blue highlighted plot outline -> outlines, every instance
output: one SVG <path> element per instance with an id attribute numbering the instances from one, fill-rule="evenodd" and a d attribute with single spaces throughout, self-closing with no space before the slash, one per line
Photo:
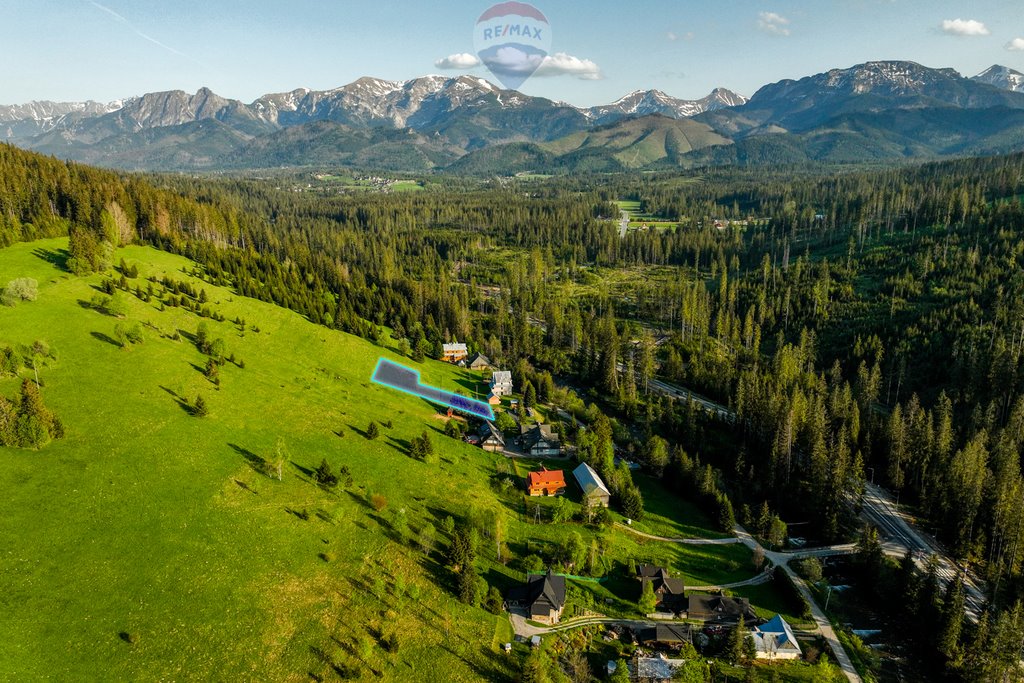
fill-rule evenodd
<path id="1" fill-rule="evenodd" d="M 419 371 L 399 364 L 382 357 L 379 359 L 371 379 L 375 383 L 425 399 L 486 420 L 495 420 L 490 404 L 431 386 L 421 384 Z"/>

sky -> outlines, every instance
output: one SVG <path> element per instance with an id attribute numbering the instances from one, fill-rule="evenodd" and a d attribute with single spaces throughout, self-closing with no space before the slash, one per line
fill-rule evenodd
<path id="1" fill-rule="evenodd" d="M 0 104 L 14 104 L 37 100 L 105 102 L 148 92 L 176 89 L 192 92 L 204 86 L 223 96 L 250 102 L 263 94 L 299 88 L 331 89 L 368 75 L 398 81 L 428 74 L 471 74 L 497 81 L 475 57 L 473 32 L 477 19 L 493 2 L 460 2 L 327 0 L 0 0 Z M 951 67 L 970 77 L 997 62 L 1024 72 L 1024 0 L 649 0 L 627 4 L 621 0 L 537 0 L 531 3 L 545 15 L 550 33 L 550 53 L 536 73 L 518 88 L 524 93 L 586 106 L 608 103 L 633 90 L 657 88 L 673 96 L 695 100 L 719 85 L 749 96 L 763 84 L 878 59 L 906 59 L 933 67 Z"/>

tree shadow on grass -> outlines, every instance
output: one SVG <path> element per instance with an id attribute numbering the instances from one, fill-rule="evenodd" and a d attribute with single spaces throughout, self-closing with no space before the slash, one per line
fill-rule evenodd
<path id="1" fill-rule="evenodd" d="M 459 659 L 477 675 L 480 680 L 491 681 L 504 681 L 508 680 L 507 674 L 493 666 L 487 667 L 468 659 L 463 655 L 456 651 L 446 644 L 442 643 L 440 647 L 448 652 L 453 656 Z"/>
<path id="2" fill-rule="evenodd" d="M 314 473 L 312 469 L 300 465 L 291 459 L 290 464 L 308 480 L 310 480 Z"/>
<path id="3" fill-rule="evenodd" d="M 244 490 L 252 493 L 255 495 L 259 495 L 258 491 L 253 489 L 246 483 L 238 479 L 233 480 L 238 487 Z"/>
<path id="4" fill-rule="evenodd" d="M 94 311 L 102 315 L 109 317 L 118 318 L 118 316 L 110 312 L 101 306 L 95 306 L 92 302 L 81 299 L 77 299 L 77 303 L 81 308 Z"/>
<path id="5" fill-rule="evenodd" d="M 68 271 L 67 262 L 70 257 L 70 253 L 64 249 L 51 249 L 37 248 L 32 251 L 32 255 L 45 261 L 53 265 L 62 270 Z"/>
<path id="6" fill-rule="evenodd" d="M 363 507 L 367 509 L 372 509 L 372 507 L 365 497 L 357 494 L 351 491 L 346 490 L 346 493 L 357 503 Z"/>
<path id="7" fill-rule="evenodd" d="M 365 660 L 352 643 L 339 639 L 335 634 L 329 637 L 343 650 L 351 657 L 363 663 L 374 676 L 379 677 L 383 677 L 383 671 L 374 668 L 369 662 Z"/>
<path id="8" fill-rule="evenodd" d="M 244 458 L 252 469 L 261 475 L 269 477 L 269 463 L 261 456 L 245 448 L 233 443 L 227 445 Z"/>
<path id="9" fill-rule="evenodd" d="M 405 545 L 407 542 L 395 529 L 393 525 L 381 515 L 372 513 L 368 516 L 375 521 L 376 521 L 385 536 L 394 542 L 400 545 Z"/>
<path id="10" fill-rule="evenodd" d="M 190 415 L 194 415 L 195 411 L 192 405 L 184 398 L 171 389 L 167 387 L 160 385 L 160 389 L 171 395 L 183 410 Z"/>
<path id="11" fill-rule="evenodd" d="M 119 348 L 122 348 L 120 343 L 106 334 L 101 332 L 93 331 L 89 333 L 92 337 L 100 341 L 105 342 Z"/>
<path id="12" fill-rule="evenodd" d="M 390 436 L 386 436 L 385 438 L 390 445 L 403 454 L 411 457 L 411 441 L 406 439 L 402 439 Z"/>
<path id="13" fill-rule="evenodd" d="M 351 424 L 346 425 L 354 432 L 358 435 L 364 438 L 368 438 L 368 432 L 355 426 Z"/>
<path id="14" fill-rule="evenodd" d="M 285 507 L 284 509 L 286 513 L 290 514 L 303 521 L 309 522 L 310 517 L 309 512 L 305 509 L 301 510 L 297 510 L 289 507 Z"/>

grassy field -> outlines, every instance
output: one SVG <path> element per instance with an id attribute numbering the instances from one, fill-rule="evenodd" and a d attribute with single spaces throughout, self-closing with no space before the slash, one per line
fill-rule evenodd
<path id="1" fill-rule="evenodd" d="M 628 211 L 630 219 L 628 225 L 628 229 L 638 229 L 645 226 L 649 229 L 654 230 L 669 230 L 674 231 L 683 224 L 673 221 L 668 221 L 642 212 L 641 202 L 632 200 L 618 200 L 616 203 L 621 211 Z"/>
<path id="2" fill-rule="evenodd" d="M 57 350 L 58 361 L 40 370 L 45 401 L 65 423 L 68 436 L 38 452 L 0 448 L 2 502 L 0 572 L 5 578 L 0 621 L 0 672 L 20 680 L 303 680 L 330 672 L 332 663 L 360 667 L 368 677 L 405 680 L 427 677 L 440 666 L 452 681 L 508 676 L 511 669 L 496 647 L 511 637 L 508 621 L 455 602 L 435 577 L 447 578 L 437 559 L 409 549 L 408 538 L 419 526 L 491 497 L 486 485 L 496 457 L 433 433 L 444 457 L 435 467 L 408 458 L 401 445 L 422 430 L 443 426 L 428 403 L 368 382 L 378 355 L 394 355 L 361 340 L 309 324 L 296 315 L 204 284 L 215 311 L 247 319 L 248 332 L 228 322 L 207 324 L 245 364 L 245 370 L 226 364 L 219 391 L 199 371 L 205 360 L 188 341 L 166 338 L 176 330 L 194 332 L 200 319 L 177 307 L 164 312 L 123 293 L 129 319 L 145 323 L 145 342 L 126 351 L 110 342 L 116 320 L 79 304 L 92 298 L 101 277 L 71 277 L 52 264 L 66 240 L 17 245 L 0 251 L 0 280 L 31 276 L 40 282 L 38 301 L 0 310 L 0 344 L 27 343 L 42 337 Z M 145 275 L 166 273 L 182 281 L 188 261 L 146 248 L 131 247 L 118 252 Z M 354 485 L 329 494 L 311 483 L 308 472 L 322 460 L 351 469 Z M 259 458 L 272 458 L 280 440 L 288 454 L 281 482 L 260 473 Z M 460 371 L 432 361 L 422 367 L 424 381 L 452 386 Z M 194 418 L 180 403 L 202 394 L 211 407 L 208 418 Z M 372 418 L 394 422 L 375 442 L 360 436 Z M 378 513 L 364 503 L 369 490 L 386 496 L 390 505 Z M 394 631 L 401 637 L 398 654 L 387 653 L 378 642 Z M 13 396 L 18 379 L 0 380 L 0 393 Z M 396 531 L 392 520 L 401 508 L 410 531 Z"/>
<path id="3" fill-rule="evenodd" d="M 682 546 L 645 541 L 621 529 L 599 530 L 579 524 L 535 524 L 518 491 L 501 491 L 495 483 L 507 460 L 442 436 L 443 421 L 429 402 L 369 382 L 378 357 L 398 358 L 393 350 L 311 324 L 293 313 L 193 279 L 190 261 L 144 247 L 126 247 L 116 255 L 141 271 L 131 287 L 165 275 L 206 290 L 211 307 L 225 322 L 204 321 L 244 366 L 225 364 L 218 388 L 203 376 L 204 357 L 188 339 L 203 319 L 179 307 L 165 310 L 120 291 L 128 322 L 141 322 L 145 341 L 124 350 L 113 340 L 118 320 L 88 306 L 104 276 L 74 277 L 61 268 L 66 240 L 48 240 L 0 249 L 0 283 L 20 276 L 39 281 L 39 300 L 0 309 L 0 346 L 47 341 L 58 358 L 39 368 L 44 400 L 64 422 L 67 436 L 38 452 L 0 448 L 0 534 L 6 541 L 0 557 L 4 588 L 0 595 L 0 672 L 17 680 L 307 680 L 347 672 L 368 680 L 438 680 L 509 680 L 518 668 L 498 647 L 512 637 L 509 621 L 456 601 L 439 551 L 426 556 L 413 539 L 427 521 L 438 528 L 438 548 L 446 544 L 441 521 L 475 508 L 499 510 L 506 520 L 507 543 L 515 556 L 548 555 L 573 532 L 600 542 L 615 577 L 605 583 L 578 582 L 610 615 L 634 613 L 638 586 L 622 572 L 630 560 L 663 563 L 690 584 L 729 583 L 752 575 L 749 550 L 741 546 Z M 642 479 L 651 512 L 647 528 L 688 535 L 714 535 L 703 516 Z M 447 388 L 477 385 L 477 374 L 429 360 L 420 366 L 423 382 Z M 351 471 L 352 484 L 327 492 L 311 482 L 311 471 L 323 460 Z M 483 543 L 480 573 L 498 585 L 518 579 L 518 572 L 497 562 L 492 544 Z M 406 455 L 410 438 L 428 430 L 441 457 L 436 465 Z M 211 408 L 206 418 L 193 417 L 188 405 L 201 394 Z M 364 437 L 369 421 L 393 421 L 375 441 Z M 14 396 L 20 377 L 0 378 L 0 395 Z M 262 465 L 284 453 L 281 481 Z M 385 497 L 387 506 L 377 511 L 367 503 L 372 493 Z M 397 652 L 384 647 L 392 633 L 399 639 Z"/>

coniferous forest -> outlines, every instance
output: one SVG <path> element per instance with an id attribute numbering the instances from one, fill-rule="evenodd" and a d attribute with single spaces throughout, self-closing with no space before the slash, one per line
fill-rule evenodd
<path id="1" fill-rule="evenodd" d="M 990 605 L 978 624 L 959 623 L 956 585 L 945 593 L 906 567 L 885 578 L 870 566 L 871 540 L 865 541 L 865 571 L 875 571 L 880 603 L 901 595 L 921 610 L 906 638 L 929 671 L 952 680 L 1002 680 L 1016 664 L 993 650 L 1018 652 L 1024 590 L 1024 217 L 1024 155 L 965 159 L 891 169 L 812 167 L 546 178 L 444 179 L 416 193 L 336 193 L 287 175 L 262 180 L 121 175 L 0 146 L 0 245 L 68 234 L 68 253 L 56 256 L 71 273 L 101 272 L 114 264 L 118 245 L 143 243 L 196 260 L 207 281 L 294 310 L 315 323 L 377 341 L 387 332 L 415 356 L 440 356 L 440 344 L 457 339 L 517 372 L 548 399 L 561 387 L 574 387 L 600 428 L 580 440 L 581 455 L 606 476 L 624 506 L 638 506 L 628 470 L 616 467 L 609 444 L 616 442 L 730 529 L 734 518 L 753 527 L 773 517 L 807 521 L 802 533 L 828 543 L 857 538 L 859 499 L 868 480 L 898 492 L 958 560 L 987 581 Z M 650 390 L 657 379 L 688 387 L 729 408 L 729 421 Z M 675 227 L 631 231 L 620 238 L 617 201 L 638 202 L 643 214 Z M 8 401 L 5 439 L 14 440 L 19 410 Z M 45 412 L 26 384 L 23 411 Z M 939 623 L 951 634 L 938 646 L 929 637 Z M 61 424 L 46 412 L 46 432 L 57 439 Z"/>

